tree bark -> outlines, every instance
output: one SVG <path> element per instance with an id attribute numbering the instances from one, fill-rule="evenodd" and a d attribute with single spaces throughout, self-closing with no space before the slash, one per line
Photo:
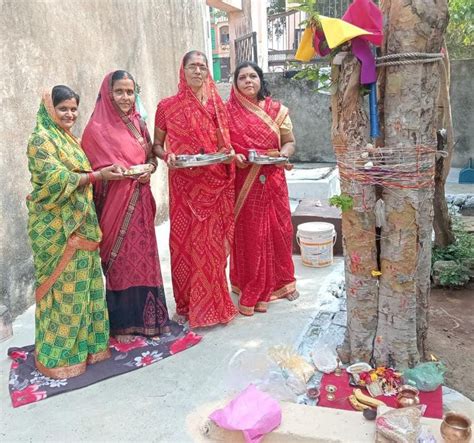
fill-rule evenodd
<path id="1" fill-rule="evenodd" d="M 341 192 L 353 197 L 353 209 L 342 212 L 342 222 L 348 319 L 345 340 L 339 351 L 342 362 L 357 361 L 371 361 L 377 322 L 377 279 L 372 276 L 371 272 L 377 269 L 377 254 L 375 240 L 375 216 L 374 209 L 376 200 L 375 187 L 357 181 L 348 176 L 352 162 L 366 162 L 361 155 L 366 149 L 368 138 L 368 119 L 363 106 L 363 99 L 360 92 L 360 64 L 352 54 L 347 54 L 340 66 L 333 65 L 332 71 L 333 91 L 331 104 L 332 108 L 332 141 L 336 155 L 341 178 Z"/>
<path id="2" fill-rule="evenodd" d="M 414 163 L 424 180 L 414 178 L 412 183 L 407 183 L 403 186 L 385 184 L 383 194 L 386 211 L 386 222 L 381 235 L 381 269 L 377 334 L 374 347 L 375 362 L 400 368 L 415 365 L 423 354 L 428 324 L 428 300 L 430 288 L 431 244 L 434 187 L 432 179 L 426 182 L 428 171 L 434 171 L 436 143 L 436 114 L 439 83 L 439 70 L 435 63 L 390 66 L 386 70 L 386 81 L 384 95 L 384 116 L 385 150 L 390 149 L 389 159 L 400 166 L 396 169 L 402 178 L 403 171 L 408 172 Z M 435 0 L 434 4 L 421 0 L 392 0 L 384 2 L 386 28 L 385 33 L 387 54 L 415 52 L 439 53 L 447 23 L 447 0 Z"/>

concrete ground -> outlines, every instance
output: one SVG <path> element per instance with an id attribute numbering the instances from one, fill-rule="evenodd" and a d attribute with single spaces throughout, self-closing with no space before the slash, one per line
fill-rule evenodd
<path id="1" fill-rule="evenodd" d="M 265 350 L 275 344 L 297 345 L 301 335 L 310 323 L 314 314 L 333 296 L 325 289 L 332 280 L 339 279 L 343 271 L 343 262 L 339 257 L 331 267 L 315 269 L 302 266 L 299 256 L 295 256 L 296 274 L 301 297 L 293 303 L 284 300 L 272 303 L 267 314 L 257 314 L 250 318 L 239 316 L 231 324 L 198 331 L 204 336 L 202 342 L 193 348 L 152 365 L 127 374 L 104 381 L 86 388 L 49 398 L 40 402 L 12 409 L 8 392 L 8 377 L 10 362 L 5 354 L 9 347 L 31 344 L 34 340 L 34 306 L 14 321 L 14 337 L 0 344 L 0 441 L 31 442 L 54 441 L 92 441 L 111 442 L 130 441 L 189 442 L 193 440 L 186 430 L 186 418 L 203 404 L 218 401 L 232 394 L 232 387 L 226 382 L 228 361 L 240 348 Z M 168 242 L 169 223 L 157 228 L 162 269 L 170 314 L 174 313 L 174 301 L 172 296 Z"/>
<path id="2" fill-rule="evenodd" d="M 194 440 L 186 429 L 187 420 L 198 412 L 202 405 L 222 401 L 234 392 L 227 379 L 229 359 L 240 349 L 257 349 L 263 351 L 274 345 L 280 344 L 306 347 L 305 335 L 312 334 L 318 313 L 338 311 L 338 301 L 333 294 L 333 288 L 343 277 L 343 262 L 339 257 L 331 267 L 315 269 L 302 266 L 299 256 L 294 256 L 300 298 L 291 304 L 285 300 L 272 303 L 267 314 L 257 314 L 251 318 L 238 317 L 230 325 L 197 331 L 204 336 L 203 341 L 193 348 L 150 366 L 80 390 L 53 397 L 37 403 L 13 409 L 8 394 L 8 377 L 10 362 L 5 356 L 8 347 L 28 345 L 34 341 L 34 306 L 15 320 L 14 337 L 0 344 L 0 441 L 32 442 L 53 441 L 90 441 L 112 442 L 128 441 L 189 442 Z M 318 188 L 319 195 L 310 197 L 325 199 L 337 192 L 338 181 L 335 172 L 327 175 L 309 169 L 331 165 L 305 165 L 299 166 L 288 178 L 292 208 L 297 206 L 299 199 Z M 165 224 L 157 228 L 163 276 L 170 315 L 175 311 L 172 294 L 168 244 L 169 225 Z M 449 175 L 446 194 L 472 193 L 474 185 L 460 185 L 456 183 L 458 170 Z M 453 403 L 460 401 L 465 411 L 464 400 L 454 394 Z M 338 314 L 333 317 L 337 327 L 338 318 Z"/>

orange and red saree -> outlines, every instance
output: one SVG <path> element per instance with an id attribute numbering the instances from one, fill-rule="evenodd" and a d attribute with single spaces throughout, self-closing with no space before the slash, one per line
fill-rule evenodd
<path id="1" fill-rule="evenodd" d="M 243 315 L 252 315 L 254 311 L 265 312 L 269 301 L 287 296 L 295 291 L 294 265 L 292 259 L 292 240 L 293 232 L 288 192 L 284 169 L 276 166 L 267 165 L 263 166 L 253 165 L 244 169 L 237 169 L 235 183 L 236 200 L 235 211 L 235 231 L 234 246 L 231 259 L 231 281 L 234 291 L 240 294 L 239 309 Z M 287 108 L 267 97 L 261 106 L 252 103 L 241 94 L 234 87 L 227 105 L 229 114 L 231 143 L 236 152 L 248 156 L 248 151 L 252 149 L 263 155 L 280 149 L 280 127 L 289 113 Z"/>
<path id="2" fill-rule="evenodd" d="M 171 229 L 170 236 L 170 244 L 173 290 L 178 314 L 189 318 L 190 327 L 203 327 L 228 322 L 238 313 L 230 297 L 228 284 L 225 272 L 228 254 L 233 237 L 234 171 L 233 165 L 218 164 L 204 167 L 169 170 L 170 214 Z M 163 100 L 158 104 L 155 121 L 155 126 L 166 133 L 167 152 L 181 154 L 214 153 L 223 148 L 231 148 L 228 132 L 227 113 L 212 81 L 209 77 L 205 86 L 206 105 L 201 104 L 185 81 L 183 65 L 181 67 L 178 94 Z"/>

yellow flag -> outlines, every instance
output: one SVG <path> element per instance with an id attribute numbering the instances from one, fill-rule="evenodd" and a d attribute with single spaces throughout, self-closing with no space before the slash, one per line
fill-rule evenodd
<path id="1" fill-rule="evenodd" d="M 316 53 L 312 45 L 313 35 L 312 29 L 309 27 L 307 27 L 304 32 L 296 53 L 295 59 L 304 62 L 308 62 L 314 57 Z"/>
<path id="2" fill-rule="evenodd" d="M 334 48 L 349 40 L 362 35 L 371 35 L 372 33 L 351 24 L 341 19 L 322 16 L 318 16 L 323 29 L 329 48 L 333 49 Z M 302 43 L 305 36 L 303 34 Z"/>

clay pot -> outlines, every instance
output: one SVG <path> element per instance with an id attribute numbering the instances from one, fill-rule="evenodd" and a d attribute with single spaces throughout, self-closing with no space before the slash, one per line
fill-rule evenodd
<path id="1" fill-rule="evenodd" d="M 448 412 L 444 417 L 443 421 L 440 428 L 441 434 L 445 442 L 450 443 L 467 443 L 470 441 L 472 433 L 471 428 L 471 421 L 468 417 L 463 414 L 454 412 Z"/>
<path id="2" fill-rule="evenodd" d="M 417 388 L 409 385 L 404 385 L 399 388 L 397 398 L 397 407 L 400 408 L 415 406 L 420 403 L 419 396 L 418 397 L 419 392 Z"/>

